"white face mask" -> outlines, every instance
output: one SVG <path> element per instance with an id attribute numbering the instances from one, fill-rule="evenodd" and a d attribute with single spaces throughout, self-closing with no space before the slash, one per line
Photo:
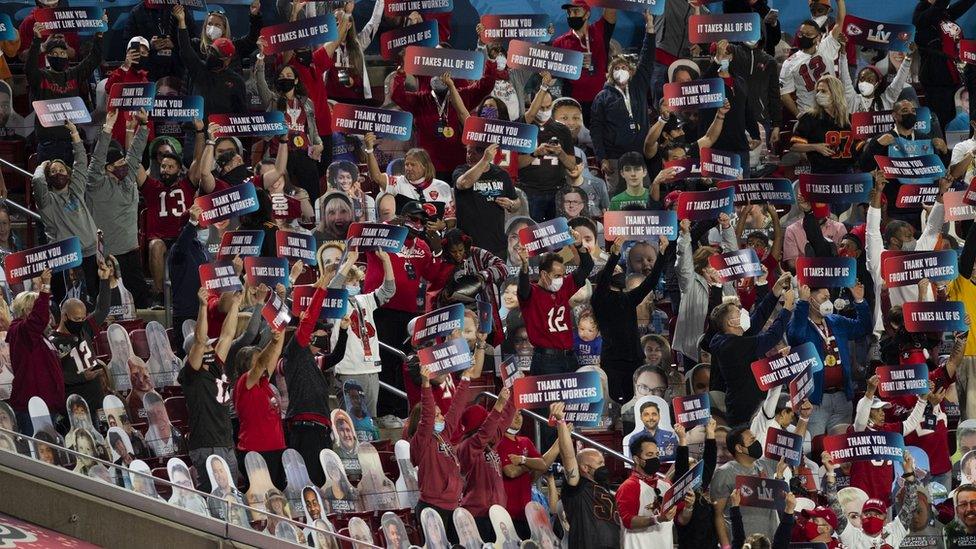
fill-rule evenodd
<path id="1" fill-rule="evenodd" d="M 558 277 L 560 278 L 555 278 L 551 280 L 550 285 L 550 290 L 553 292 L 557 292 L 563 287 L 564 277 Z"/>
<path id="2" fill-rule="evenodd" d="M 862 96 L 868 97 L 872 95 L 875 89 L 875 84 L 866 81 L 858 82 L 858 89 Z"/>
<path id="3" fill-rule="evenodd" d="M 917 245 L 916 239 L 912 238 L 913 239 L 907 240 L 902 242 L 902 250 L 909 251 L 913 251 Z"/>
<path id="4" fill-rule="evenodd" d="M 834 306 L 833 302 L 828 299 L 822 303 L 821 303 L 819 307 L 819 311 L 822 316 L 826 316 L 830 315 L 834 313 Z"/>
<path id="5" fill-rule="evenodd" d="M 814 17 L 813 20 L 819 27 L 823 27 L 826 22 L 828 18 L 827 14 L 822 16 Z"/>
<path id="6" fill-rule="evenodd" d="M 536 115 L 537 120 L 542 123 L 548 122 L 552 115 L 552 108 L 547 110 L 539 110 Z"/>
<path id="7" fill-rule="evenodd" d="M 506 431 L 507 434 L 514 436 L 518 434 L 519 433 L 519 429 L 509 428 Z"/>
<path id="8" fill-rule="evenodd" d="M 501 71 L 505 69 L 507 65 L 507 58 L 503 55 L 498 55 L 495 59 L 497 70 Z"/>
<path id="9" fill-rule="evenodd" d="M 619 68 L 613 71 L 613 77 L 616 82 L 621 85 L 625 85 L 628 83 L 630 76 L 630 72 L 626 69 Z"/>
<path id="10" fill-rule="evenodd" d="M 361 289 L 359 285 L 357 284 L 353 284 L 351 285 L 347 285 L 346 287 L 348 294 L 349 297 L 354 296 L 359 294 Z"/>
<path id="11" fill-rule="evenodd" d="M 827 93 L 816 93 L 816 103 L 822 107 L 829 107 L 832 103 L 831 96 Z"/>
<path id="12" fill-rule="evenodd" d="M 214 25 L 206 25 L 206 36 L 212 40 L 215 40 L 223 36 L 223 31 L 221 27 Z"/>
<path id="13" fill-rule="evenodd" d="M 740 308 L 739 323 L 740 327 L 743 332 L 747 332 L 751 326 L 751 318 L 748 311 L 744 308 Z"/>

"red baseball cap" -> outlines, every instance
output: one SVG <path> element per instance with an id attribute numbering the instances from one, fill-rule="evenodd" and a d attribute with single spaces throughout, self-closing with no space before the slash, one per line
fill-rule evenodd
<path id="1" fill-rule="evenodd" d="M 476 429 L 484 422 L 488 415 L 487 409 L 480 405 L 475 405 L 467 408 L 463 413 L 461 419 L 461 423 L 464 433 L 467 433 Z"/>
<path id="2" fill-rule="evenodd" d="M 221 37 L 212 42 L 212 47 L 217 50 L 221 57 L 226 58 L 233 56 L 236 52 L 236 48 L 231 40 L 227 38 Z"/>
<path id="3" fill-rule="evenodd" d="M 883 515 L 887 514 L 887 504 L 880 499 L 876 498 L 873 498 L 866 500 L 862 507 L 862 514 L 871 511 L 875 511 Z"/>
<path id="4" fill-rule="evenodd" d="M 681 192 L 677 190 L 673 190 L 666 195 L 664 201 L 665 208 L 669 209 L 677 202 Z"/>
<path id="5" fill-rule="evenodd" d="M 582 8 L 587 11 L 590 11 L 590 7 L 585 0 L 574 0 L 570 3 L 562 4 L 561 9 L 566 10 L 573 8 Z"/>
<path id="6" fill-rule="evenodd" d="M 819 506 L 815 508 L 802 511 L 803 515 L 809 518 L 822 518 L 831 526 L 832 530 L 836 530 L 838 522 L 836 514 L 830 508 L 823 506 Z"/>

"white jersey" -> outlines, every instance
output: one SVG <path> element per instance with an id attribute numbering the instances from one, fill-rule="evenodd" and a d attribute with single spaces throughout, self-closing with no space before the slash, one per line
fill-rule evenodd
<path id="1" fill-rule="evenodd" d="M 385 192 L 394 195 L 401 195 L 416 200 L 423 200 L 427 202 L 444 202 L 444 219 L 456 218 L 455 205 L 452 188 L 445 182 L 435 178 L 422 191 L 407 180 L 404 175 L 390 176 Z"/>
<path id="2" fill-rule="evenodd" d="M 821 40 L 816 49 L 815 53 L 811 55 L 801 50 L 797 51 L 785 60 L 781 69 L 780 79 L 781 95 L 795 92 L 798 112 L 802 113 L 814 106 L 816 82 L 824 75 L 836 75 L 836 61 L 841 49 L 840 43 L 834 38 L 833 34 L 828 32 Z"/>

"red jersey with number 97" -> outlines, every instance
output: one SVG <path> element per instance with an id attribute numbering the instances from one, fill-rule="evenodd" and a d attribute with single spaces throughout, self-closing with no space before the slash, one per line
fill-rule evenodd
<path id="1" fill-rule="evenodd" d="M 186 213 L 193 202 L 197 189 L 186 176 L 171 187 L 167 186 L 157 179 L 149 177 L 145 181 L 141 188 L 146 207 L 145 231 L 147 240 L 158 239 L 173 239 L 177 238 L 186 219 Z"/>
<path id="2" fill-rule="evenodd" d="M 520 308 L 526 328 L 528 338 L 533 347 L 564 350 L 573 350 L 573 332 L 572 309 L 569 301 L 571 296 L 577 292 L 578 288 L 572 276 L 565 276 L 562 286 L 558 292 L 551 292 L 542 288 L 537 284 L 532 284 L 529 298 L 525 300 L 519 299 Z"/>

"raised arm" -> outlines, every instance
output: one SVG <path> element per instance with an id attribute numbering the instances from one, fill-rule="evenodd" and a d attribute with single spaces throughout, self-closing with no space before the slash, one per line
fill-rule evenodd
<path id="1" fill-rule="evenodd" d="M 381 170 L 376 159 L 374 151 L 377 139 L 374 133 L 367 133 L 364 137 L 364 151 L 366 155 L 367 165 L 370 178 L 379 186 L 381 192 L 385 192 L 389 184 L 389 176 Z"/>
<path id="2" fill-rule="evenodd" d="M 208 291 L 202 286 L 198 291 L 198 314 L 194 332 L 194 342 L 189 351 L 187 357 L 187 362 L 193 370 L 199 370 L 202 366 L 202 360 L 207 346 L 208 336 L 208 312 L 207 308 L 208 300 Z"/>
<path id="3" fill-rule="evenodd" d="M 725 117 L 731 108 L 730 102 L 726 99 L 723 105 L 718 110 L 705 134 L 697 142 L 700 148 L 710 148 L 718 139 L 723 129 Z"/>
<path id="4" fill-rule="evenodd" d="M 580 480 L 580 475 L 579 468 L 570 433 L 569 428 L 564 419 L 564 413 L 565 405 L 561 402 L 550 405 L 550 415 L 556 419 L 557 423 L 557 438 L 560 454 L 564 469 L 564 475 L 566 483 L 570 486 L 576 487 Z"/>
<path id="5" fill-rule="evenodd" d="M 229 309 L 223 322 L 219 336 L 214 348 L 217 358 L 222 361 L 226 361 L 229 349 L 234 340 L 234 336 L 236 332 L 238 316 L 243 293 L 239 291 L 233 293 Z"/>
<path id="6" fill-rule="evenodd" d="M 245 383 L 247 389 L 253 388 L 260 380 L 263 375 L 271 376 L 274 372 L 284 341 L 283 331 L 272 331 L 271 339 L 265 346 L 258 357 L 254 365 L 249 369 Z"/>

